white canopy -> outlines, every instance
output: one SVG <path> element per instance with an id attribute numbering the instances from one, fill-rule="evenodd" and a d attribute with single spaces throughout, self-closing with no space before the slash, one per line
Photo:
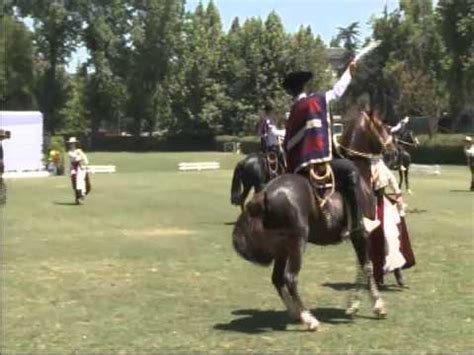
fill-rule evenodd
<path id="1" fill-rule="evenodd" d="M 36 171 L 44 169 L 42 147 L 43 149 L 43 116 L 41 112 L 35 111 L 0 111 L 0 128 L 11 132 L 11 138 L 2 141 L 4 156 L 5 171 Z"/>

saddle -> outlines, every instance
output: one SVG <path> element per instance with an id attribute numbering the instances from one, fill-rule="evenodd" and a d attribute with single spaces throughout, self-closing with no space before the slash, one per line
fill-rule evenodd
<path id="1" fill-rule="evenodd" d="M 266 169 L 270 180 L 283 173 L 286 171 L 284 164 L 281 160 L 278 153 L 272 150 L 270 150 L 265 153 L 264 153 Z"/>
<path id="2" fill-rule="evenodd" d="M 336 181 L 331 166 L 327 163 L 313 165 L 309 170 L 308 179 L 312 188 L 314 195 L 325 218 L 329 218 L 330 209 L 328 205 L 328 202 L 336 191 Z M 361 202 L 362 215 L 367 218 L 372 220 L 376 218 L 376 198 L 372 190 L 366 182 L 364 178 L 360 179 L 359 191 Z"/>

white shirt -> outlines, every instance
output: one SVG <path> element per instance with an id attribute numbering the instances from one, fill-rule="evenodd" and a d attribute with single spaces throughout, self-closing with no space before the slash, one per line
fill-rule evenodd
<path id="1" fill-rule="evenodd" d="M 343 95 L 350 83 L 352 78 L 349 69 L 347 69 L 336 83 L 333 88 L 326 92 L 325 93 L 326 104 L 332 101 L 340 99 Z M 307 93 L 303 92 L 297 96 L 295 101 L 298 101 L 307 97 Z"/>
<path id="2" fill-rule="evenodd" d="M 70 160 L 71 163 L 81 162 L 86 165 L 89 163 L 86 154 L 80 149 L 76 149 L 68 151 L 68 156 Z"/>
<path id="3" fill-rule="evenodd" d="M 349 69 L 348 67 L 339 80 L 336 83 L 333 88 L 325 93 L 326 102 L 328 103 L 334 100 L 337 100 L 341 98 L 349 85 L 351 81 L 352 77 Z"/>
<path id="4" fill-rule="evenodd" d="M 468 147 L 470 148 L 466 147 L 464 149 L 465 153 L 468 158 L 470 158 L 474 157 L 474 144 L 472 144 Z"/>

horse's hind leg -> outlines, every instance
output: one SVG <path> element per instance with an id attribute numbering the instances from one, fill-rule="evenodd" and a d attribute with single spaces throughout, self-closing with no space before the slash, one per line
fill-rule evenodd
<path id="1" fill-rule="evenodd" d="M 373 273 L 373 267 L 371 262 L 368 256 L 368 240 L 362 231 L 352 232 L 351 241 L 355 249 L 359 264 L 361 268 L 368 283 L 369 291 L 374 304 L 373 311 L 377 316 L 384 317 L 386 313 L 385 305 L 377 286 Z"/>

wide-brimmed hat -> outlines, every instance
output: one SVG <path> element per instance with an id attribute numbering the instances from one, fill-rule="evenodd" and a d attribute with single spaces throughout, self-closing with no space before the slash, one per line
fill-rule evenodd
<path id="1" fill-rule="evenodd" d="M 78 139 L 77 141 L 76 137 L 70 137 L 67 141 L 68 144 L 74 143 L 78 143 Z"/>
<path id="2" fill-rule="evenodd" d="M 465 142 L 472 142 L 472 138 L 470 136 L 466 136 L 464 139 Z"/>
<path id="3" fill-rule="evenodd" d="M 293 93 L 295 89 L 297 89 L 301 88 L 309 81 L 313 78 L 313 76 L 312 72 L 306 71 L 294 71 L 296 72 L 291 72 L 287 74 L 283 81 L 282 86 L 285 90 L 285 91 L 289 93 Z"/>

